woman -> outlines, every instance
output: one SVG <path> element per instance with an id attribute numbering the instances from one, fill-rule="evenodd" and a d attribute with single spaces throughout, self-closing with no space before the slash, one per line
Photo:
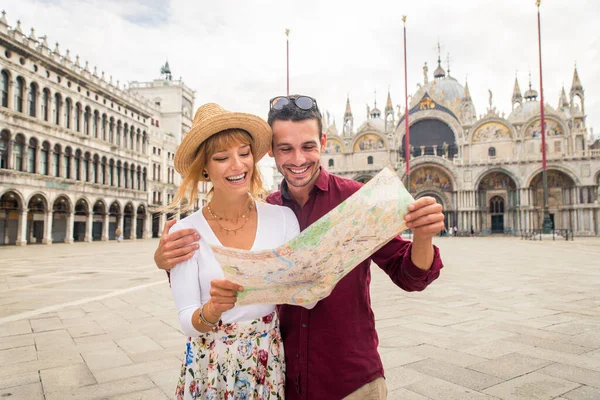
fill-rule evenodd
<path id="1" fill-rule="evenodd" d="M 224 279 L 222 270 L 213 255 L 209 244 L 252 250 L 259 250 L 278 247 L 298 234 L 300 229 L 291 209 L 266 204 L 255 200 L 262 187 L 261 177 L 255 163 L 266 154 L 271 143 L 271 129 L 265 121 L 253 115 L 229 112 L 214 104 L 205 104 L 196 112 L 191 130 L 184 138 L 175 155 L 175 168 L 184 178 L 171 206 L 192 205 L 196 203 L 198 182 L 205 181 L 212 183 L 210 202 L 205 207 L 176 224 L 170 232 L 186 228 L 194 228 L 200 232 L 200 243 L 192 258 L 179 264 L 171 270 L 171 285 L 183 330 L 189 337 L 181 373 L 176 392 L 177 399 L 220 399 L 224 398 L 277 399 L 284 397 L 285 368 L 283 346 L 279 330 L 279 321 L 274 305 L 235 306 L 236 296 L 243 288 Z"/>

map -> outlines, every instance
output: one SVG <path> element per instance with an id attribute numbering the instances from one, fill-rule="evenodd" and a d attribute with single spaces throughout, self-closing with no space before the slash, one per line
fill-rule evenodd
<path id="1" fill-rule="evenodd" d="M 406 228 L 403 217 L 408 211 L 408 205 L 414 201 L 392 168 L 388 166 L 380 172 L 363 187 L 287 243 L 275 249 L 252 252 L 244 250 L 212 246 L 213 254 L 222 267 L 226 279 L 243 286 L 245 291 L 238 294 L 238 306 L 258 303 L 304 305 L 314 303 L 328 296 L 339 281 L 356 267 Z"/>

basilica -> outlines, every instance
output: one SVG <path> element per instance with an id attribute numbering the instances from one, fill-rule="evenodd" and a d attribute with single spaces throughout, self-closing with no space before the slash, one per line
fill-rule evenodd
<path id="1" fill-rule="evenodd" d="M 447 226 L 463 231 L 474 231 L 485 234 L 515 234 L 542 228 L 543 214 L 542 158 L 540 118 L 540 101 L 530 79 L 524 93 L 516 77 L 509 115 L 493 106 L 491 91 L 488 109 L 478 115 L 471 98 L 467 82 L 463 85 L 443 69 L 439 58 L 431 80 L 427 65 L 423 66 L 423 80 L 410 98 L 408 114 L 409 125 L 410 191 L 414 197 L 432 196 L 444 206 Z M 584 88 L 575 67 L 570 91 L 563 89 L 555 107 L 545 103 L 548 204 L 550 219 L 555 230 L 570 230 L 577 235 L 599 235 L 600 147 L 586 127 L 586 117 Z M 347 99 L 341 130 L 324 116 L 328 144 L 322 159 L 323 166 L 333 173 L 365 183 L 385 166 L 391 164 L 406 183 L 405 155 L 406 113 L 394 108 L 389 91 L 383 112 L 374 104 L 373 108 L 367 107 L 367 120 L 355 129 L 351 100 Z"/>

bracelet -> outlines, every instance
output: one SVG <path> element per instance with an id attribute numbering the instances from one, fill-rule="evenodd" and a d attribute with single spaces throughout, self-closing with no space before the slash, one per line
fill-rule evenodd
<path id="1" fill-rule="evenodd" d="M 204 305 L 200 308 L 199 317 L 201 322 L 212 329 L 215 332 L 218 325 L 220 320 L 213 323 L 213 322 L 208 321 L 204 315 Z"/>

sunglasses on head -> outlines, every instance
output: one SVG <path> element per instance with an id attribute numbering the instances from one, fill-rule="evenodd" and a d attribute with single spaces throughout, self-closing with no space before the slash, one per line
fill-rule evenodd
<path id="1" fill-rule="evenodd" d="M 270 100 L 270 109 L 280 110 L 289 104 L 294 104 L 296 107 L 307 111 L 313 109 L 318 110 L 317 102 L 314 98 L 307 96 L 278 96 Z"/>

